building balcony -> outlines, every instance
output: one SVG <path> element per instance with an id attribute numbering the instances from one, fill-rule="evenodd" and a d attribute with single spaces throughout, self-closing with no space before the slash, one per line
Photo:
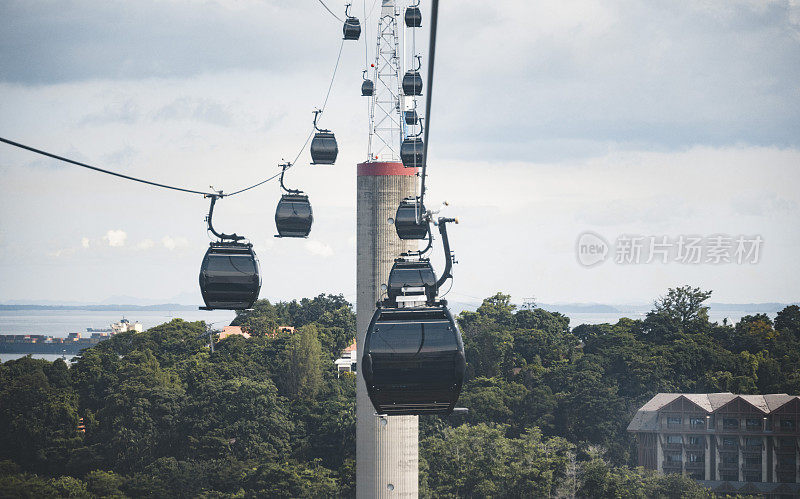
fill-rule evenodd
<path id="1" fill-rule="evenodd" d="M 739 445 L 738 444 L 726 445 L 720 444 L 719 443 L 718 448 L 720 452 L 738 452 Z"/>
<path id="2" fill-rule="evenodd" d="M 796 471 L 797 467 L 796 465 L 790 464 L 777 464 L 775 470 L 776 468 L 776 472 L 784 472 L 793 473 Z"/>
<path id="3" fill-rule="evenodd" d="M 697 461 L 693 462 L 686 462 L 685 465 L 685 469 L 687 470 L 691 470 L 704 469 L 705 467 L 705 462 L 703 461 Z"/>
<path id="4" fill-rule="evenodd" d="M 760 471 L 762 468 L 762 464 L 760 463 L 745 463 L 741 465 L 743 471 Z"/>
<path id="5" fill-rule="evenodd" d="M 662 443 L 662 447 L 664 450 L 675 451 L 681 451 L 683 447 L 683 444 L 679 443 L 670 443 L 664 442 L 666 443 Z"/>
<path id="6" fill-rule="evenodd" d="M 688 450 L 702 450 L 706 447 L 704 443 L 695 444 L 691 444 L 687 443 L 686 445 L 685 443 L 685 449 Z"/>
<path id="7" fill-rule="evenodd" d="M 763 451 L 763 445 L 746 445 L 742 447 L 743 452 L 750 453 L 762 453 Z"/>
<path id="8" fill-rule="evenodd" d="M 738 471 L 739 466 L 737 461 L 736 463 L 719 463 L 717 468 L 721 471 Z"/>

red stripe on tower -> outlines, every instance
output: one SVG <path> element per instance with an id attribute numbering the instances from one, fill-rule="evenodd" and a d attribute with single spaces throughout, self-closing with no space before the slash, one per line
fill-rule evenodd
<path id="1" fill-rule="evenodd" d="M 368 162 L 366 163 L 361 163 L 357 165 L 357 176 L 416 176 L 418 168 L 405 168 L 401 162 Z"/>

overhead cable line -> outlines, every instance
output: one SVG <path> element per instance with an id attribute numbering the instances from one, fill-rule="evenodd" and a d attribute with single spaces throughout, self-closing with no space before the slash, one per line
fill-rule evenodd
<path id="1" fill-rule="evenodd" d="M 429 48 L 428 70 L 427 79 L 427 90 L 425 116 L 425 125 L 424 130 L 422 163 L 420 205 L 424 201 L 429 139 L 431 105 L 433 90 L 433 81 L 436 41 L 438 14 L 438 0 L 432 0 L 431 15 L 431 22 Z"/>
<path id="2" fill-rule="evenodd" d="M 344 40 L 342 40 L 333 72 L 321 110 L 322 111 L 326 110 L 327 105 L 339 66 L 344 44 Z M 264 180 L 245 188 L 238 190 L 226 195 L 227 196 L 232 196 L 249 190 L 264 184 L 280 176 L 283 171 L 279 172 Z M 286 170 L 292 168 L 296 163 L 308 144 L 314 133 L 315 129 L 312 129 L 291 164 Z"/>
<path id="3" fill-rule="evenodd" d="M 188 193 L 202 195 L 206 197 L 215 197 L 219 198 L 233 196 L 260 186 L 280 176 L 280 172 L 265 179 L 257 183 L 231 193 L 199 191 L 160 183 L 135 177 L 90 165 L 42 150 L 1 137 L 0 142 L 44 156 L 99 172 L 125 179 L 157 187 Z M 343 40 L 338 52 L 337 58 L 333 72 L 322 107 L 323 112 L 326 107 L 331 93 L 333 84 L 337 73 L 341 58 L 344 42 Z M 314 132 L 313 128 L 292 163 L 294 165 L 308 144 Z"/>
<path id="4" fill-rule="evenodd" d="M 0 137 L 0 142 L 32 152 L 55 159 L 75 165 L 103 173 L 134 181 L 154 186 L 183 192 L 208 196 L 216 196 L 219 194 L 193 190 L 159 183 L 126 175 L 101 168 L 93 166 L 51 153 L 7 139 Z"/>
<path id="5" fill-rule="evenodd" d="M 319 3 L 335 18 L 341 22 L 345 22 L 338 16 L 327 6 L 323 0 L 318 0 Z"/>

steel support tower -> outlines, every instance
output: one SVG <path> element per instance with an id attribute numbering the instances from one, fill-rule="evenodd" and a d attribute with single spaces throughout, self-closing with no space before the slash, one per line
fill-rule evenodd
<path id="1" fill-rule="evenodd" d="M 401 199 L 415 194 L 417 172 L 415 168 L 405 168 L 399 161 L 399 149 L 403 131 L 400 111 L 403 97 L 401 91 L 402 55 L 399 51 L 398 21 L 400 12 L 394 0 L 382 0 L 381 15 L 378 25 L 374 75 L 375 91 L 369 106 L 370 119 L 368 160 L 358 165 L 357 180 L 357 349 L 358 355 L 357 408 L 356 492 L 358 498 L 418 497 L 418 416 L 377 416 L 368 396 L 366 386 L 361 374 L 361 358 L 366 330 L 382 293 L 381 286 L 387 283 L 389 272 L 395 258 L 405 251 L 417 249 L 417 241 L 403 241 L 398 238 L 392 222 Z"/>

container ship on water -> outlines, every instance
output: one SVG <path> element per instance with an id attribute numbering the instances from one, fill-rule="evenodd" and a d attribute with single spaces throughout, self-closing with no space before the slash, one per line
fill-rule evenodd
<path id="1" fill-rule="evenodd" d="M 69 333 L 66 338 L 32 334 L 16 334 L 0 335 L 0 353 L 9 354 L 59 354 L 76 355 L 82 350 L 94 346 L 116 334 L 130 331 L 142 332 L 144 327 L 138 322 L 131 322 L 125 318 L 106 329 L 87 328 L 87 333 Z"/>

